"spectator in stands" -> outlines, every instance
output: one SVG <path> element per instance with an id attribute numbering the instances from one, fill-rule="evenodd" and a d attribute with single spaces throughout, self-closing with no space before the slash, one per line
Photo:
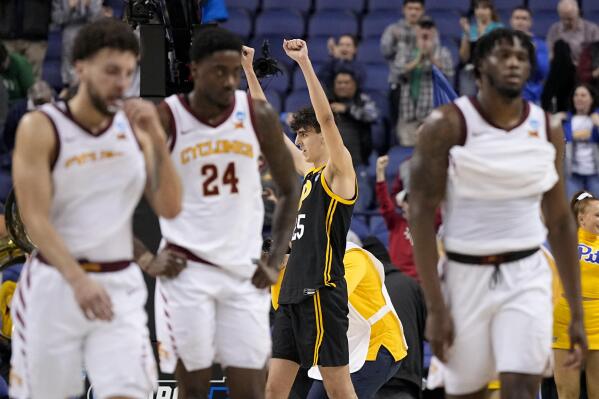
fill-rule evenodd
<path id="1" fill-rule="evenodd" d="M 389 161 L 388 155 L 385 155 L 378 158 L 376 164 L 376 186 L 375 190 L 380 212 L 384 219 L 389 233 L 389 250 L 392 262 L 395 265 L 404 273 L 413 278 L 418 279 L 418 275 L 416 269 L 413 257 L 413 245 L 407 217 L 409 207 L 407 190 L 402 190 L 392 199 L 389 193 L 386 178 L 386 171 Z M 407 177 L 407 172 L 401 180 L 405 181 Z"/>
<path id="2" fill-rule="evenodd" d="M 3 79 L 8 95 L 9 106 L 16 101 L 26 97 L 28 89 L 32 86 L 35 81 L 32 68 L 26 58 L 18 53 L 10 52 L 8 50 L 2 42 L 0 42 L 0 75 Z"/>
<path id="3" fill-rule="evenodd" d="M 330 59 L 324 63 L 317 73 L 320 80 L 330 94 L 333 90 L 334 82 L 336 74 L 342 70 L 348 70 L 352 71 L 358 85 L 361 86 L 364 84 L 366 77 L 366 69 L 363 64 L 355 59 L 357 52 L 357 43 L 355 37 L 348 34 L 340 36 L 336 42 L 334 38 L 329 39 L 328 43 Z"/>
<path id="4" fill-rule="evenodd" d="M 577 0 L 560 0 L 557 8 L 560 20 L 552 25 L 549 30 L 547 36 L 547 43 L 550 50 L 553 49 L 555 42 L 561 39 L 570 45 L 573 64 L 577 65 L 583 48 L 586 44 L 599 40 L 599 27 L 594 23 L 581 18 Z"/>
<path id="5" fill-rule="evenodd" d="M 400 77 L 396 72 L 393 67 L 400 49 L 410 52 L 416 46 L 416 31 L 417 23 L 425 13 L 424 0 L 404 0 L 403 5 L 403 12 L 404 18 L 386 27 L 381 38 L 381 52 L 385 59 L 389 61 L 390 69 L 389 77 L 390 91 L 389 95 L 390 99 L 391 114 L 390 117 L 392 126 L 396 124 L 398 116 L 400 91 Z"/>
<path id="6" fill-rule="evenodd" d="M 523 92 L 523 96 L 526 100 L 534 102 L 536 104 L 540 104 L 541 96 L 543 88 L 543 84 L 549 72 L 549 56 L 547 47 L 544 40 L 534 35 L 531 31 L 533 21 L 530 9 L 524 6 L 515 7 L 511 15 L 510 24 L 513 29 L 522 31 L 531 36 L 536 50 L 536 59 L 535 68 L 531 73 Z"/>
<path id="7" fill-rule="evenodd" d="M 368 182 L 366 169 L 369 162 L 369 157 L 372 152 L 372 143 L 371 126 L 379 116 L 379 111 L 374 101 L 366 94 L 361 91 L 356 76 L 352 70 L 339 70 L 334 77 L 333 94 L 328 98 L 345 145 L 350 152 L 358 180 L 360 194 L 354 208 L 355 211 L 365 211 L 373 200 L 372 186 Z"/>
<path id="8" fill-rule="evenodd" d="M 9 52 L 19 53 L 26 58 L 32 67 L 35 78 L 37 79 L 41 78 L 42 65 L 46 53 L 51 13 L 51 2 L 48 0 L 2 0 L 0 3 L 0 38 L 5 44 Z"/>
<path id="9" fill-rule="evenodd" d="M 7 153 L 11 154 L 14 147 L 16 130 L 21 119 L 24 114 L 46 103 L 52 102 L 54 98 L 54 92 L 47 82 L 39 80 L 27 91 L 27 98 L 16 101 L 11 107 L 6 118 L 5 127 L 2 137 L 2 143 L 0 143 L 0 148 L 3 148 L 0 153 Z"/>
<path id="10" fill-rule="evenodd" d="M 492 0 L 473 0 L 471 13 L 474 17 L 469 20 L 466 16 L 459 19 L 463 31 L 459 51 L 459 55 L 462 66 L 459 76 L 459 91 L 461 95 L 474 95 L 477 91 L 476 80 L 474 74 L 474 65 L 471 63 L 475 48 L 477 42 L 482 36 L 498 28 L 503 26 L 496 11 Z"/>
<path id="11" fill-rule="evenodd" d="M 574 89 L 576 82 L 576 68 L 572 61 L 570 46 L 564 40 L 558 40 L 555 44 L 553 49 L 553 57 L 551 60 L 549 74 L 545 82 L 541 98 L 541 102 L 543 109 L 552 113 L 561 112 L 567 112 L 570 108 L 570 96 Z"/>
<path id="12" fill-rule="evenodd" d="M 401 321 L 408 346 L 408 355 L 403 360 L 397 373 L 380 389 L 375 397 L 377 399 L 418 399 L 422 396 L 421 391 L 423 371 L 423 346 L 426 315 L 426 308 L 422 290 L 417 281 L 403 273 L 391 262 L 389 255 L 383 243 L 375 237 L 366 237 L 363 242 L 363 248 L 369 251 L 383 263 L 385 274 L 385 284 L 394 308 Z"/>
<path id="13" fill-rule="evenodd" d="M 102 0 L 52 0 L 52 22 L 62 28 L 62 49 L 61 72 L 62 79 L 64 87 L 69 87 L 76 83 L 76 79 L 75 72 L 70 60 L 72 51 L 72 47 L 74 39 L 81 27 L 90 22 L 101 17 L 103 12 L 102 5 Z"/>
<path id="14" fill-rule="evenodd" d="M 595 41 L 585 47 L 580 57 L 578 67 L 578 77 L 581 82 L 590 84 L 596 92 L 599 92 L 599 41 Z"/>
<path id="15" fill-rule="evenodd" d="M 404 43 L 399 43 L 396 59 L 392 66 L 393 74 L 399 78 L 401 90 L 397 132 L 400 144 L 404 146 L 415 146 L 417 128 L 433 109 L 433 90 L 432 69 L 433 65 L 440 69 L 450 81 L 454 74 L 451 52 L 445 47 L 441 46 L 438 33 L 434 23 L 430 18 L 423 17 L 419 22 L 416 31 L 416 45 L 410 48 Z"/>
<path id="16" fill-rule="evenodd" d="M 599 114 L 593 112 L 599 107 L 597 95 L 589 84 L 579 84 L 575 89 L 572 99 L 572 111 L 558 116 L 563 117 L 563 126 L 566 143 L 565 160 L 565 170 L 567 178 L 567 193 L 570 198 L 575 192 L 583 190 L 589 191 L 595 196 L 599 196 Z"/>

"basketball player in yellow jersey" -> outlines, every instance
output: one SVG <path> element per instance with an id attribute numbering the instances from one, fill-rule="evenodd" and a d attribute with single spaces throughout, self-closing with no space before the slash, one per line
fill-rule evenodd
<path id="1" fill-rule="evenodd" d="M 80 83 L 76 95 L 70 101 L 47 105 L 24 116 L 18 127 L 13 165 L 13 177 L 20 211 L 28 233 L 39 250 L 25 266 L 11 309 L 14 322 L 13 351 L 11 361 L 10 396 L 19 399 L 61 399 L 81 396 L 83 392 L 82 370 L 86 370 L 94 390 L 94 397 L 101 399 L 145 399 L 155 388 L 157 374 L 149 339 L 145 309 L 147 293 L 142 274 L 133 261 L 133 212 L 143 193 L 157 214 L 169 218 L 175 217 L 181 210 L 181 183 L 169 158 L 165 134 L 154 105 L 142 100 L 131 100 L 121 107 L 124 94 L 136 68 L 139 51 L 138 41 L 128 25 L 115 20 L 105 19 L 87 25 L 78 33 L 73 45 L 73 61 Z"/>
<path id="2" fill-rule="evenodd" d="M 348 295 L 350 307 L 349 322 L 351 326 L 348 336 L 350 357 L 350 370 L 352 382 L 358 398 L 373 398 L 376 393 L 399 369 L 400 362 L 407 354 L 407 347 L 401 323 L 394 309 L 385 286 L 385 277 L 383 264 L 369 252 L 348 241 L 343 261 L 348 290 Z M 315 366 L 307 374 L 315 380 L 307 398 L 312 399 L 326 398 L 324 386 Z M 285 272 L 283 268 L 277 284 L 271 288 L 273 307 L 277 310 L 280 287 Z"/>
<path id="3" fill-rule="evenodd" d="M 578 252 L 580 264 L 585 331 L 587 335 L 589 352 L 585 363 L 587 394 L 590 399 L 599 399 L 599 199 L 586 191 L 575 193 L 571 201 L 571 207 L 578 225 Z M 563 367 L 564 361 L 568 354 L 569 344 L 568 324 L 571 318 L 567 303 L 562 290 L 554 310 L 554 338 L 553 347 L 556 360 L 554 374 L 558 392 L 560 399 L 577 399 L 580 394 L 580 371 Z"/>
<path id="4" fill-rule="evenodd" d="M 307 367 L 318 366 L 328 395 L 332 399 L 351 399 L 356 397 L 349 374 L 349 359 L 347 339 L 348 311 L 347 287 L 344 277 L 343 256 L 345 249 L 346 237 L 357 194 L 356 176 L 349 151 L 344 145 L 326 96 L 318 80 L 309 57 L 307 44 L 303 40 L 296 39 L 283 42 L 285 53 L 297 62 L 306 80 L 313 109 L 304 109 L 295 114 L 293 127 L 297 134 L 296 143 L 299 149 L 289 140 L 285 139 L 297 172 L 305 177 L 292 242 L 292 247 L 279 298 L 280 307 L 273 327 L 273 358 L 270 364 L 266 393 L 268 399 L 287 398 L 300 365 Z M 254 80 L 250 87 L 252 92 L 258 81 Z"/>

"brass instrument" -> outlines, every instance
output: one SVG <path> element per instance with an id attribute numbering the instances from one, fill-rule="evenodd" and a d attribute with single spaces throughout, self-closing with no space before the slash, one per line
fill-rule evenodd
<path id="1" fill-rule="evenodd" d="M 21 218 L 19 212 L 15 198 L 14 189 L 8 196 L 5 205 L 5 222 L 7 233 L 5 237 L 0 238 L 0 271 L 9 266 L 18 263 L 24 263 L 26 259 L 26 255 L 32 252 L 35 248 L 28 236 Z"/>

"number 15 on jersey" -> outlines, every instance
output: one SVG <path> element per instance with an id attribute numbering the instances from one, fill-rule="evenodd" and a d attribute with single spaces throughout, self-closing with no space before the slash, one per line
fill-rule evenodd
<path id="1" fill-rule="evenodd" d="M 292 237 L 292 241 L 296 240 L 301 239 L 304 234 L 304 220 L 306 216 L 306 214 L 298 214 L 296 221 L 296 226 L 293 233 Z"/>

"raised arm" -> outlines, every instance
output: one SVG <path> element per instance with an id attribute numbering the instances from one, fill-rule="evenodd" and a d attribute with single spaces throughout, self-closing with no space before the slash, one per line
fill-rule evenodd
<path id="1" fill-rule="evenodd" d="M 295 173 L 289 152 L 285 146 L 281 132 L 281 127 L 276 113 L 268 103 L 258 100 L 252 100 L 256 133 L 260 144 L 261 150 L 269 166 L 269 170 L 278 189 L 279 194 L 273 217 L 272 236 L 273 241 L 267 265 L 259 264 L 257 272 L 251 281 L 260 289 L 276 282 L 279 272 L 279 266 L 288 248 L 295 219 L 299 197 L 299 186 L 297 177 Z"/>
<path id="2" fill-rule="evenodd" d="M 564 144 L 562 126 L 554 121 L 551 126 L 550 139 L 556 149 L 556 156 L 555 167 L 560 177 L 555 186 L 544 195 L 542 203 L 543 213 L 548 232 L 548 238 L 562 283 L 564 292 L 570 308 L 571 318 L 569 333 L 571 343 L 570 354 L 565 367 L 580 367 L 587 348 L 587 344 L 584 330 L 581 291 L 580 268 L 578 258 L 578 250 L 575 220 L 572 215 L 567 202 L 564 185 L 563 168 Z"/>
<path id="3" fill-rule="evenodd" d="M 264 93 L 256 75 L 253 69 L 253 59 L 255 50 L 251 47 L 243 46 L 242 51 L 242 66 L 246 77 L 251 98 L 257 100 L 268 101 Z M 283 133 L 281 128 L 281 132 L 284 137 L 284 142 L 291 155 L 295 169 L 297 173 L 304 176 L 311 167 L 304 159 L 301 152 L 297 146 Z"/>
<path id="4" fill-rule="evenodd" d="M 453 343 L 453 327 L 449 312 L 442 296 L 440 280 L 437 269 L 438 258 L 435 220 L 436 210 L 445 196 L 449 149 L 460 142 L 461 124 L 456 111 L 446 106 L 432 112 L 423 124 L 411 163 L 409 220 L 414 244 L 414 256 L 426 300 L 428 315 L 426 333 L 434 354 L 444 362 L 448 347 Z"/>
<path id="5" fill-rule="evenodd" d="M 325 93 L 316 75 L 308 55 L 308 49 L 305 41 L 298 39 L 284 41 L 284 49 L 287 55 L 298 63 L 306 80 L 312 105 L 329 153 L 329 160 L 325 169 L 325 176 L 334 192 L 344 198 L 349 199 L 355 196 L 355 174 L 350 153 L 344 145 L 341 135 L 334 120 L 334 116 Z"/>
<path id="6" fill-rule="evenodd" d="M 48 117 L 39 112 L 33 112 L 24 116 L 17 130 L 16 141 L 13 159 L 13 179 L 19 210 L 28 233 L 32 241 L 49 264 L 53 265 L 62 275 L 73 290 L 75 297 L 85 316 L 91 319 L 111 320 L 113 314 L 111 301 L 103 287 L 88 276 L 69 252 L 64 242 L 52 224 L 50 218 L 50 211 L 52 200 L 52 183 L 51 168 L 57 156 L 59 145 L 54 134 L 54 128 Z"/>
<path id="7" fill-rule="evenodd" d="M 181 210 L 182 194 L 182 187 L 180 179 L 171 159 L 166 143 L 166 135 L 156 108 L 151 102 L 140 99 L 133 99 L 126 102 L 124 109 L 135 133 L 142 147 L 146 163 L 146 167 L 148 175 L 145 194 L 155 213 L 159 216 L 167 218 L 175 218 Z"/>

